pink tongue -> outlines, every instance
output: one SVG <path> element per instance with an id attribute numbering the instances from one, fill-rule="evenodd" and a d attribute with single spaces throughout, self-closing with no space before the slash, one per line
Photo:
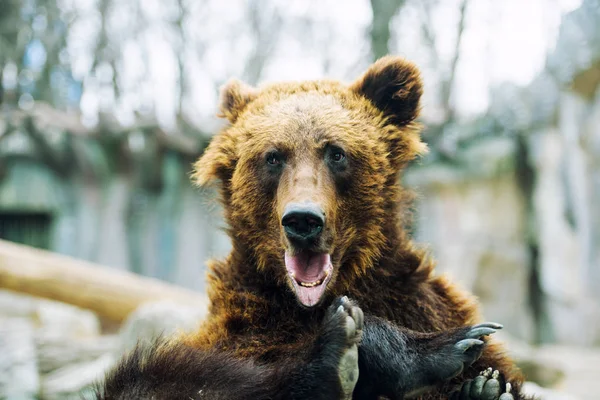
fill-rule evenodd
<path id="1" fill-rule="evenodd" d="M 306 306 L 313 306 L 318 303 L 324 293 L 326 285 L 325 281 L 319 285 L 311 287 L 300 286 L 297 281 L 309 283 L 324 279 L 326 275 L 325 270 L 331 266 L 330 254 L 301 253 L 295 256 L 291 256 L 286 253 L 285 258 L 286 268 L 290 274 L 294 276 L 294 287 L 299 301 Z"/>
<path id="2" fill-rule="evenodd" d="M 286 253 L 285 256 L 285 262 L 287 270 L 295 275 L 296 280 L 304 282 L 312 282 L 316 281 L 325 275 L 325 269 L 328 265 L 330 261 L 330 256 L 327 254 L 301 253 L 295 256 L 291 256 Z"/>

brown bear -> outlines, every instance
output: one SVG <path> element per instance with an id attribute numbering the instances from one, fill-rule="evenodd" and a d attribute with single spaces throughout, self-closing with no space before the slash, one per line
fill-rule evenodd
<path id="1" fill-rule="evenodd" d="M 423 86 L 416 66 L 395 56 L 379 59 L 350 86 L 331 80 L 279 83 L 256 89 L 233 79 L 221 91 L 221 113 L 230 122 L 213 140 L 195 167 L 194 179 L 200 186 L 218 179 L 233 248 L 227 259 L 209 263 L 210 314 L 197 333 L 157 343 L 150 349 L 135 349 L 108 377 L 98 398 L 109 399 L 125 398 L 372 399 L 421 395 L 423 399 L 446 399 L 452 395 L 462 399 L 521 399 L 522 376 L 497 342 L 482 338 L 501 326 L 494 324 L 475 325 L 480 319 L 476 300 L 446 279 L 434 274 L 434 262 L 412 243 L 404 228 L 410 194 L 398 184 L 400 171 L 410 161 L 427 150 L 419 137 L 418 111 Z"/>

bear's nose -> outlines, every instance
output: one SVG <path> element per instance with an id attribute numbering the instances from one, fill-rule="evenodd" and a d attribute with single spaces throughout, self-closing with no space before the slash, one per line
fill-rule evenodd
<path id="1" fill-rule="evenodd" d="M 318 237 L 323 229 L 325 218 L 324 213 L 318 205 L 309 202 L 305 203 L 291 203 L 286 206 L 281 222 L 287 237 L 297 245 L 305 246 Z"/>

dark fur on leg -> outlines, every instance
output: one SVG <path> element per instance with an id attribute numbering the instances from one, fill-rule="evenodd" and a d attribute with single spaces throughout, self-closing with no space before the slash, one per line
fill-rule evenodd
<path id="1" fill-rule="evenodd" d="M 491 323 L 461 328 L 439 333 L 425 334 L 398 328 L 386 321 L 376 317 L 366 316 L 363 339 L 359 348 L 359 364 L 360 376 L 354 394 L 354 399 L 375 399 L 383 395 L 394 400 L 417 395 L 458 375 L 480 357 L 485 343 L 480 338 L 493 333 L 502 326 Z"/>
<path id="2" fill-rule="evenodd" d="M 122 400 L 141 399 L 171 400 L 190 399 L 194 400 L 207 399 L 213 400 L 282 399 L 341 399 L 341 391 L 336 370 L 320 363 L 311 363 L 295 368 L 291 365 L 279 366 L 275 369 L 237 358 L 225 352 L 209 351 L 202 351 L 177 343 L 158 341 L 150 347 L 138 347 L 121 361 L 116 368 L 107 377 L 103 385 L 97 391 L 97 400 Z"/>
<path id="3" fill-rule="evenodd" d="M 308 360 L 283 360 L 273 365 L 259 365 L 248 359 L 239 359 L 224 351 L 203 351 L 178 342 L 161 339 L 148 346 L 138 346 L 120 361 L 116 368 L 108 374 L 104 383 L 96 392 L 97 400 L 151 399 L 155 400 L 204 399 L 218 400 L 273 399 L 308 400 L 350 399 L 358 376 L 358 355 L 357 346 L 360 339 L 363 321 L 362 311 L 346 298 L 339 298 L 328 310 L 320 333 Z"/>
<path id="4" fill-rule="evenodd" d="M 494 323 L 456 329 L 444 333 L 425 334 L 397 328 L 385 321 L 374 317 L 364 318 L 361 310 L 351 301 L 342 296 L 329 307 L 316 340 L 304 358 L 279 360 L 270 365 L 259 365 L 248 359 L 240 359 L 224 351 L 203 351 L 178 342 L 159 340 L 149 347 L 139 346 L 121 361 L 109 375 L 97 394 L 97 400 L 150 399 L 162 400 L 189 399 L 233 399 L 291 399 L 377 399 L 381 394 L 393 399 L 416 395 L 456 376 L 480 356 L 484 343 L 478 338 L 495 332 L 500 327 Z M 363 341 L 358 348 L 363 328 Z"/>
<path id="5" fill-rule="evenodd" d="M 154 399 L 168 400 L 183 399 L 227 399 L 264 398 L 265 388 L 260 383 L 264 382 L 269 374 L 266 368 L 255 365 L 251 361 L 237 359 L 224 352 L 201 351 L 176 342 L 160 339 L 149 346 L 138 346 L 118 363 L 117 367 L 108 374 L 103 384 L 97 391 L 97 400 Z"/>

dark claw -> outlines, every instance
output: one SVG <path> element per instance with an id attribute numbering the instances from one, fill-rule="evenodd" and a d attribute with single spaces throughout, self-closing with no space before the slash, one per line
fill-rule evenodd
<path id="1" fill-rule="evenodd" d="M 484 344 L 484 342 L 480 340 L 476 339 L 470 339 L 472 338 L 468 339 L 464 339 L 460 341 L 455 344 L 455 347 L 463 352 L 465 352 L 469 349 L 474 346 L 479 346 Z"/>
<path id="2" fill-rule="evenodd" d="M 510 383 L 506 383 L 506 392 L 501 395 L 499 399 L 500 400 L 514 400 L 514 398 L 512 394 L 510 392 L 512 388 L 511 384 Z"/>
<path id="3" fill-rule="evenodd" d="M 490 328 L 496 329 L 498 330 L 503 328 L 503 325 L 498 323 L 492 322 L 487 322 L 479 324 L 473 326 L 473 328 L 485 327 Z"/>
<path id="4" fill-rule="evenodd" d="M 472 338 L 478 338 L 484 336 L 490 335 L 496 332 L 496 329 L 487 327 L 475 327 L 469 331 L 467 335 L 467 337 Z"/>

